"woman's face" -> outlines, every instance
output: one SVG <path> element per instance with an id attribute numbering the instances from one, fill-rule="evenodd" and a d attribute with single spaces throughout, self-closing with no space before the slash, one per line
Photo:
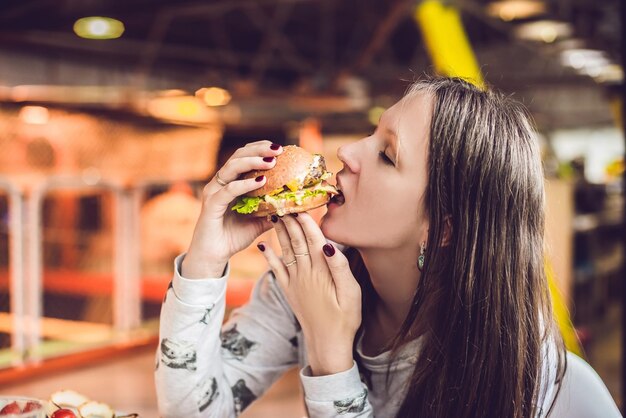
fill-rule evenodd
<path id="1" fill-rule="evenodd" d="M 341 147 L 337 155 L 345 166 L 337 175 L 337 182 L 345 197 L 345 204 L 331 203 L 321 225 L 324 235 L 331 240 L 359 249 L 376 248 L 393 248 L 406 245 L 414 245 L 427 239 L 427 220 L 422 200 L 427 182 L 427 158 L 429 131 L 432 109 L 432 97 L 425 93 L 418 93 L 403 98 L 384 113 L 375 132 L 371 135 L 358 141 Z"/>

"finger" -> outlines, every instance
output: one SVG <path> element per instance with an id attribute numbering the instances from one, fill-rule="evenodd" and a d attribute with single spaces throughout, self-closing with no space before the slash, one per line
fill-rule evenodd
<path id="1" fill-rule="evenodd" d="M 326 243 L 322 248 L 323 253 L 332 276 L 337 290 L 337 294 L 352 294 L 353 287 L 358 285 L 350 269 L 348 260 L 342 252 L 337 250 L 331 243 Z"/>
<path id="2" fill-rule="evenodd" d="M 223 183 L 228 184 L 238 179 L 241 174 L 254 170 L 266 170 L 274 167 L 276 161 L 275 157 L 264 157 L 256 156 L 252 157 L 232 158 L 226 162 L 204 189 L 204 193 L 207 197 L 221 190 L 225 185 L 219 183 L 218 178 Z"/>
<path id="3" fill-rule="evenodd" d="M 283 290 L 287 289 L 289 282 L 289 274 L 283 262 L 274 252 L 271 247 L 264 242 L 260 242 L 257 246 L 262 253 L 269 265 L 280 286 Z"/>
<path id="4" fill-rule="evenodd" d="M 308 276 L 311 270 L 311 260 L 310 253 L 305 234 L 300 224 L 296 219 L 298 214 L 293 215 L 288 215 L 281 218 L 282 221 L 289 236 L 292 248 L 294 252 L 294 256 L 298 263 L 298 272 Z"/>
<path id="5" fill-rule="evenodd" d="M 227 183 L 238 179 L 240 175 L 253 170 L 267 170 L 273 167 L 276 162 L 276 158 L 272 156 L 264 157 L 256 155 L 257 156 L 247 156 L 229 159 L 219 171 L 220 178 Z"/>
<path id="6" fill-rule="evenodd" d="M 248 156 L 275 156 L 280 154 L 283 150 L 282 146 L 267 140 L 263 140 L 255 142 L 246 144 L 245 146 L 238 149 L 234 152 L 232 157 L 238 158 Z"/>
<path id="7" fill-rule="evenodd" d="M 239 196 L 243 195 L 261 187 L 265 184 L 267 180 L 265 176 L 257 176 L 259 177 L 249 179 L 232 181 L 225 186 L 220 186 L 220 189 L 211 196 L 211 200 L 213 207 L 212 209 L 221 214 L 226 210 L 231 202 Z"/>
<path id="8" fill-rule="evenodd" d="M 305 212 L 306 213 L 300 213 L 296 219 L 301 226 L 308 246 L 311 258 L 313 263 L 320 262 L 325 258 L 322 252 L 322 248 L 327 242 L 321 230 L 311 215 Z"/>
<path id="9" fill-rule="evenodd" d="M 297 264 L 292 261 L 298 261 L 295 257 L 293 249 L 291 245 L 291 241 L 289 235 L 283 222 L 280 221 L 278 216 L 272 214 L 271 220 L 274 225 L 275 230 L 280 244 L 282 253 L 282 257 L 285 263 L 288 264 L 287 269 L 291 274 L 295 274 L 297 271 Z"/>

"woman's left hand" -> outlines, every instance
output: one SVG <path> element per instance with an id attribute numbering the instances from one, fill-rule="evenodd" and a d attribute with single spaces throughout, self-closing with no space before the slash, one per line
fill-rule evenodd
<path id="1" fill-rule="evenodd" d="M 319 227 L 308 213 L 301 213 L 297 215 L 288 215 L 281 218 L 272 217 L 283 254 L 282 260 L 264 242 L 259 245 L 303 330 L 306 345 L 309 364 L 314 375 L 329 375 L 350 369 L 353 364 L 352 349 L 355 335 L 361 322 L 361 289 L 351 272 L 346 257 L 326 240 Z"/>

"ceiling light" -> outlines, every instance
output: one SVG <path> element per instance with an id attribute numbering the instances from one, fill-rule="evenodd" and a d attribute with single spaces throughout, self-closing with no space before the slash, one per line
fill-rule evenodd
<path id="1" fill-rule="evenodd" d="M 227 90 L 217 87 L 209 87 L 207 88 L 202 88 L 195 92 L 196 97 L 200 98 L 209 106 L 222 106 L 226 105 L 230 102 L 231 98 L 230 94 Z"/>
<path id="2" fill-rule="evenodd" d="M 572 32 L 572 28 L 570 24 L 563 22 L 548 20 L 542 20 L 529 23 L 520 24 L 515 29 L 515 35 L 520 39 L 535 41 L 541 41 L 547 43 L 551 43 L 559 39 L 571 36 Z"/>
<path id="3" fill-rule="evenodd" d="M 577 70 L 581 70 L 584 68 L 599 67 L 608 65 L 610 62 L 606 55 L 603 51 L 588 49 L 569 49 L 561 52 L 561 62 L 563 65 L 571 67 Z"/>
<path id="4" fill-rule="evenodd" d="M 503 0 L 492 3 L 487 6 L 487 12 L 490 16 L 499 18 L 505 21 L 510 21 L 518 19 L 524 19 L 540 15 L 546 12 L 546 7 L 543 2 L 534 0 Z"/>
<path id="5" fill-rule="evenodd" d="M 561 63 L 565 66 L 572 67 L 580 73 L 591 77 L 596 81 L 600 83 L 616 83 L 623 82 L 624 76 L 623 68 L 619 65 L 612 62 L 604 51 L 580 48 L 574 48 L 562 51 L 560 55 Z"/>
<path id="6" fill-rule="evenodd" d="M 624 80 L 624 73 L 623 69 L 620 65 L 616 64 L 611 64 L 601 67 L 597 67 L 597 70 L 591 70 L 591 72 L 596 75 L 588 74 L 593 77 L 596 82 L 603 83 L 622 83 Z"/>
<path id="7" fill-rule="evenodd" d="M 124 24 L 120 21 L 112 18 L 95 16 L 85 17 L 77 20 L 74 25 L 74 32 L 80 37 L 88 39 L 112 39 L 119 38 L 123 33 L 125 29 Z"/>

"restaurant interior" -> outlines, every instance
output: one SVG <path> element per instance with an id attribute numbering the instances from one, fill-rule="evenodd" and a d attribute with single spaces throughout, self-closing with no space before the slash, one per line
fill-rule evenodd
<path id="1" fill-rule="evenodd" d="M 506 93 L 526 106 L 532 115 L 543 158 L 547 199 L 546 264 L 555 314 L 568 349 L 585 359 L 601 377 L 619 408 L 623 408 L 624 194 L 623 69 L 621 4 L 620 0 L 334 0 L 124 0 L 7 0 L 0 2 L 0 394 L 48 399 L 56 390 L 73 389 L 122 411 L 145 417 L 158 417 L 153 377 L 161 303 L 173 273 L 173 258 L 187 250 L 201 206 L 202 189 L 233 151 L 251 141 L 266 139 L 284 145 L 295 144 L 326 157 L 330 171 L 337 173 L 343 166 L 335 154 L 340 146 L 370 134 L 383 111 L 399 99 L 413 80 L 436 74 L 467 77 Z M 255 245 L 260 239 L 280 249 L 272 230 L 232 259 L 226 298 L 228 312 L 246 302 L 257 279 L 269 267 Z M 297 371 L 292 370 L 240 416 L 245 417 L 305 417 Z M 312 212 L 319 221 L 325 208 Z"/>

